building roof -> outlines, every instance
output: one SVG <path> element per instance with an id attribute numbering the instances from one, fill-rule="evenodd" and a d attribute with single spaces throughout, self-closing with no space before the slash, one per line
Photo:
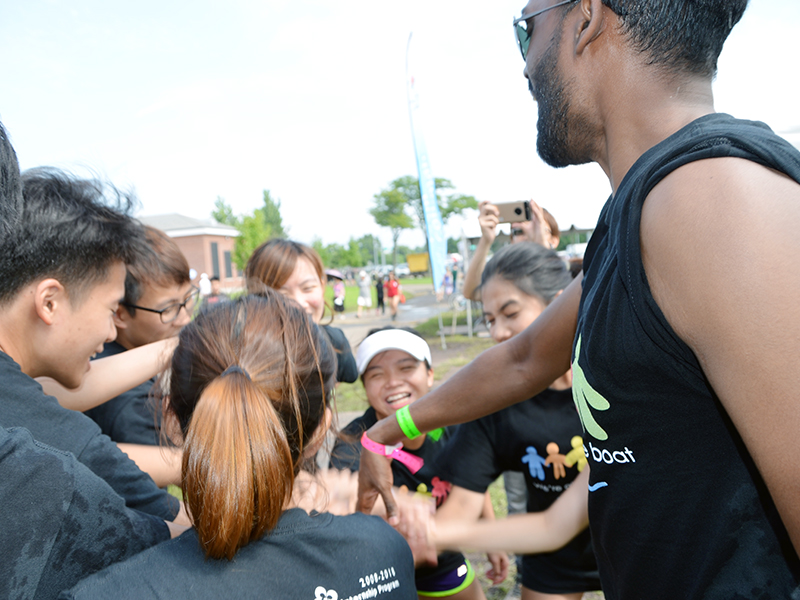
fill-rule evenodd
<path id="1" fill-rule="evenodd" d="M 199 219 L 175 213 L 139 217 L 139 221 L 144 224 L 161 230 L 171 237 L 185 237 L 203 235 L 238 237 L 240 233 L 236 228 L 222 224 L 212 218 L 204 219 Z"/>

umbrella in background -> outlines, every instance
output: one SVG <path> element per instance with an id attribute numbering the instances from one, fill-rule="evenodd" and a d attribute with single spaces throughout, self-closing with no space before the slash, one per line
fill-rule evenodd
<path id="1" fill-rule="evenodd" d="M 328 281 L 331 281 L 332 279 L 336 279 L 344 281 L 344 277 L 342 273 L 338 270 L 334 269 L 327 269 L 325 272 L 327 276 Z"/>

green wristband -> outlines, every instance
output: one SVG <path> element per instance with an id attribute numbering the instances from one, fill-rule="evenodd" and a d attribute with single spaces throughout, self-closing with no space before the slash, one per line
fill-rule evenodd
<path id="1" fill-rule="evenodd" d="M 437 428 L 427 433 L 428 437 L 429 437 L 433 439 L 433 441 L 438 442 L 439 440 L 442 436 L 444 432 L 445 431 L 441 428 Z"/>
<path id="2" fill-rule="evenodd" d="M 399 427 L 403 433 L 409 440 L 413 440 L 421 435 L 421 432 L 418 430 L 411 417 L 408 404 L 395 412 Z"/>

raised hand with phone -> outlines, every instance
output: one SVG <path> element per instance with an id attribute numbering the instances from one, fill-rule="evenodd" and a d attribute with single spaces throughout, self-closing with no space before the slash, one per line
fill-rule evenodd
<path id="1" fill-rule="evenodd" d="M 534 201 L 530 200 L 494 204 L 488 201 L 480 201 L 479 206 L 479 222 L 481 230 L 481 238 L 473 255 L 470 259 L 469 266 L 464 278 L 462 293 L 466 299 L 478 300 L 477 289 L 490 249 L 496 238 L 497 225 L 501 223 L 511 223 L 510 233 L 511 243 L 522 241 L 532 241 L 545 247 L 553 249 L 557 247 L 560 239 L 558 226 L 554 218 Z"/>

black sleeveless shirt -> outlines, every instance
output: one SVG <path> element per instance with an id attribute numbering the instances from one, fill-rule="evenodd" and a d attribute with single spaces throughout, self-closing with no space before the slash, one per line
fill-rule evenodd
<path id="1" fill-rule="evenodd" d="M 583 448 L 591 466 L 589 505 L 591 530 L 606 598 L 800 598 L 800 564 L 768 491 L 738 433 L 708 383 L 693 352 L 672 330 L 650 292 L 641 257 L 640 225 L 643 203 L 654 186 L 672 171 L 694 160 L 719 157 L 741 157 L 783 172 L 800 183 L 800 153 L 761 123 L 737 120 L 727 115 L 711 114 L 694 121 L 641 156 L 604 208 L 584 258 L 584 281 L 573 358 L 573 394 L 585 431 Z"/>

